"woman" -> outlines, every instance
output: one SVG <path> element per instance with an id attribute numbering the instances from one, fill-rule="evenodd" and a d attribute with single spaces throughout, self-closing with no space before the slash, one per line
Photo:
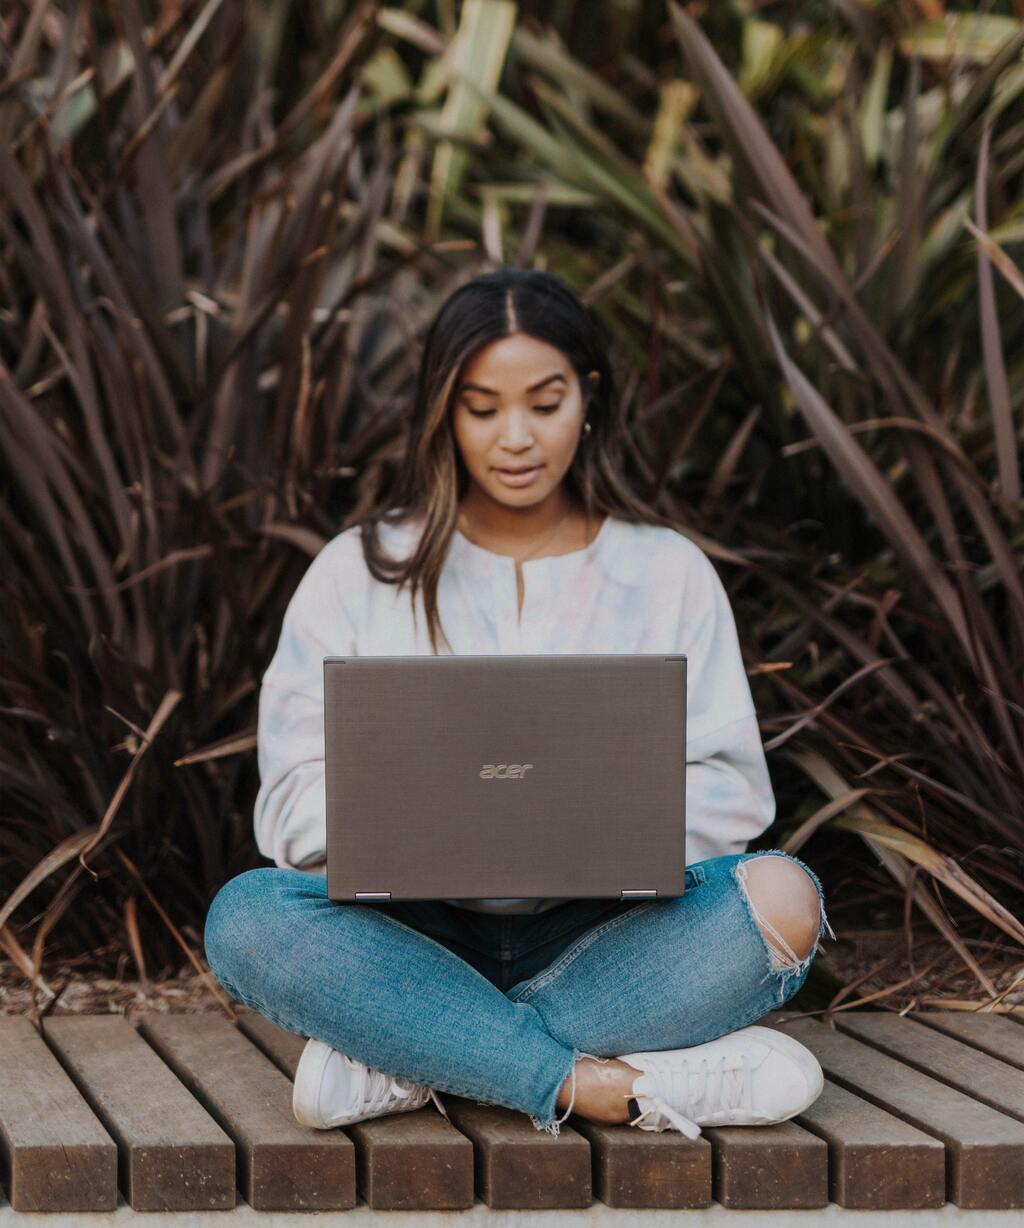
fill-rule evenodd
<path id="1" fill-rule="evenodd" d="M 260 692 L 258 754 L 261 783 L 253 815 L 257 845 L 276 866 L 251 870 L 224 884 L 209 908 L 204 940 L 212 970 L 230 993 L 286 1029 L 308 1038 L 295 1078 L 293 1108 L 299 1122 L 324 1129 L 420 1106 L 444 1091 L 525 1111 L 535 1126 L 554 1134 L 572 1111 L 593 1121 L 698 1135 L 703 1124 L 770 1124 L 801 1112 L 822 1090 L 821 1070 L 811 1054 L 789 1036 L 751 1024 L 799 990 L 826 927 L 820 882 L 804 864 L 783 853 L 742 851 L 773 820 L 775 804 L 729 601 L 709 558 L 632 490 L 626 469 L 633 460 L 598 323 L 560 279 L 545 272 L 504 269 L 477 277 L 446 299 L 426 335 L 406 456 L 388 510 L 340 532 L 316 557 L 294 593 Z M 326 655 L 438 654 L 454 654 L 683 652 L 688 656 L 687 841 L 684 895 L 659 901 L 482 899 L 340 904 L 326 898 L 322 662 Z"/>

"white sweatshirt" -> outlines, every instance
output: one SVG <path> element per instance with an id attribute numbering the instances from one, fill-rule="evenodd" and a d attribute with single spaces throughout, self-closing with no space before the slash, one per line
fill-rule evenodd
<path id="1" fill-rule="evenodd" d="M 607 517 L 595 539 L 584 550 L 523 561 L 524 603 L 519 617 L 514 558 L 487 551 L 456 530 L 439 580 L 438 603 L 444 629 L 456 655 L 544 653 L 684 653 L 687 657 L 686 862 L 741 851 L 773 821 L 775 801 L 729 600 L 712 562 L 699 546 L 674 529 Z M 431 655 L 421 592 L 417 596 L 417 626 L 414 630 L 409 590 L 374 580 L 364 562 L 358 524 L 332 538 L 309 565 L 286 608 L 277 649 L 263 677 L 259 699 L 257 751 L 260 786 L 253 811 L 257 848 L 277 865 L 326 874 L 323 660 L 327 655 Z M 449 902 L 482 913 L 535 913 L 557 905 L 562 899 L 480 899 Z M 406 558 L 420 528 L 409 521 L 380 528 L 381 540 L 390 556 Z"/>

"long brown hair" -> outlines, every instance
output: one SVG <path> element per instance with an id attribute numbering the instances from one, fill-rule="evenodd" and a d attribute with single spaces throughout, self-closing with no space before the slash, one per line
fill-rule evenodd
<path id="1" fill-rule="evenodd" d="M 584 434 L 564 480 L 568 494 L 591 519 L 606 513 L 627 521 L 672 526 L 672 521 L 635 491 L 628 471 L 639 461 L 627 434 L 625 407 L 619 404 L 608 359 L 609 346 L 598 321 L 561 278 L 547 271 L 504 268 L 474 277 L 453 292 L 441 305 L 426 333 L 406 445 L 392 493 L 383 508 L 361 520 L 361 539 L 366 565 L 374 578 L 399 587 L 409 582 L 415 623 L 417 592 L 421 586 L 432 652 L 437 655 L 437 635 L 443 634 L 436 591 L 469 477 L 454 436 L 451 411 L 460 374 L 469 358 L 487 344 L 515 333 L 527 334 L 553 345 L 567 356 L 581 383 L 591 430 Z M 397 561 L 383 550 L 377 526 L 423 517 L 423 531 L 411 556 Z M 601 373 L 595 390 L 586 377 L 592 369 Z"/>

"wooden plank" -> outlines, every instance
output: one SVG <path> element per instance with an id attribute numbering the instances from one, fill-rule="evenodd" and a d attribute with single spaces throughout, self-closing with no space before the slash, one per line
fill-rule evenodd
<path id="1" fill-rule="evenodd" d="M 423 1210 L 470 1209 L 474 1203 L 474 1156 L 472 1142 L 439 1113 L 432 1103 L 417 1110 L 374 1119 L 344 1128 L 355 1144 L 357 1189 L 369 1207 L 376 1210 Z M 238 1025 L 292 1081 L 307 1038 L 283 1030 L 257 1012 L 247 1008 L 239 1013 Z"/>
<path id="2" fill-rule="evenodd" d="M 0 1168 L 11 1206 L 16 1211 L 105 1211 L 117 1208 L 117 1147 L 29 1019 L 22 1016 L 0 1017 Z"/>
<path id="3" fill-rule="evenodd" d="M 292 1084 L 239 1029 L 217 1014 L 163 1015 L 153 1013 L 137 1017 L 139 1031 L 236 1143 L 239 1190 L 250 1206 L 258 1210 L 300 1210 L 349 1209 L 355 1205 L 355 1159 L 352 1141 L 338 1130 L 319 1131 L 298 1124 L 291 1109 Z"/>
<path id="4" fill-rule="evenodd" d="M 589 1141 L 565 1122 L 558 1137 L 536 1129 L 526 1113 L 445 1093 L 444 1102 L 454 1124 L 473 1141 L 475 1156 L 476 1188 L 479 1196 L 491 1209 L 564 1209 L 590 1206 L 592 1201 L 591 1157 Z"/>
<path id="5" fill-rule="evenodd" d="M 913 1011 L 909 1017 L 918 1022 L 955 1038 L 1000 1060 L 1024 1070 L 1024 1030 L 1005 1017 L 990 1012 L 982 1013 L 963 1011 Z"/>
<path id="6" fill-rule="evenodd" d="M 247 1007 L 236 1007 L 237 1027 L 293 1082 L 300 1057 L 305 1046 L 306 1038 L 279 1027 L 257 1011 Z"/>
<path id="7" fill-rule="evenodd" d="M 947 1036 L 889 1012 L 850 1011 L 837 1016 L 836 1022 L 840 1029 L 916 1069 L 1019 1121 L 1024 1121 L 1024 1072 Z"/>
<path id="8" fill-rule="evenodd" d="M 369 1120 L 346 1127 L 356 1146 L 358 1188 L 367 1205 L 376 1210 L 470 1209 L 474 1204 L 474 1150 L 472 1142 L 439 1114 L 431 1103 L 417 1110 Z"/>
<path id="9" fill-rule="evenodd" d="M 712 1157 L 710 1144 L 703 1138 L 691 1140 L 673 1130 L 661 1132 L 643 1131 L 625 1124 L 609 1125 L 592 1122 L 574 1113 L 569 1119 L 574 1129 L 590 1142 L 592 1157 L 592 1174 L 595 1197 L 610 1207 L 626 1209 L 693 1209 L 710 1206 L 712 1191 Z"/>
<path id="10" fill-rule="evenodd" d="M 830 1079 L 945 1142 L 947 1149 L 947 1200 L 965 1209 L 1008 1209 L 1024 1206 L 1024 1125 L 849 1036 L 806 1018 L 786 1019 L 775 1012 L 765 1021 L 784 1030 L 812 1050 Z"/>
<path id="11" fill-rule="evenodd" d="M 828 1177 L 828 1147 L 824 1140 L 788 1121 L 768 1126 L 705 1127 L 702 1134 L 710 1141 L 713 1153 L 713 1191 L 718 1202 L 729 1209 L 796 1209 L 825 1207 L 829 1200 Z"/>
<path id="12" fill-rule="evenodd" d="M 235 1207 L 235 1147 L 231 1140 L 123 1016 L 66 1016 L 49 1017 L 43 1021 L 43 1036 L 118 1147 L 120 1185 L 126 1201 L 135 1211 L 211 1209 L 229 1209 Z"/>
<path id="13" fill-rule="evenodd" d="M 794 1119 L 795 1123 L 824 1139 L 829 1147 L 829 1190 L 831 1201 L 844 1208 L 869 1210 L 934 1208 L 945 1203 L 945 1148 L 941 1140 L 936 1139 L 827 1079 L 822 1092 L 810 1107 Z"/>

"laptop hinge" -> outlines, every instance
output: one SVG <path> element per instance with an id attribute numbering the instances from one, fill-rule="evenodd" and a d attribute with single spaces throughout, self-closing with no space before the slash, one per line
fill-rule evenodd
<path id="1" fill-rule="evenodd" d="M 620 893 L 621 898 L 638 898 L 657 897 L 657 889 L 623 889 Z"/>
<path id="2" fill-rule="evenodd" d="M 391 891 L 387 892 L 355 892 L 355 899 L 360 900 L 391 900 Z"/>

